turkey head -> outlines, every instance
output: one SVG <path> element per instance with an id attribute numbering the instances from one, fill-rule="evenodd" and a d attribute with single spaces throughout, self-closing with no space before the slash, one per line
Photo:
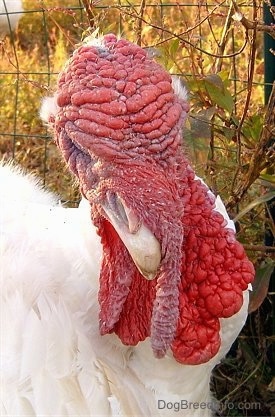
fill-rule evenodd
<path id="1" fill-rule="evenodd" d="M 161 358 L 170 348 L 176 360 L 186 364 L 199 364 L 207 361 L 218 352 L 220 345 L 220 319 L 234 315 L 242 307 L 244 291 L 253 278 L 254 270 L 223 215 L 215 209 L 215 197 L 201 180 L 196 177 L 181 148 L 181 128 L 188 110 L 185 90 L 157 63 L 141 47 L 112 35 L 107 35 L 99 39 L 87 39 L 73 54 L 60 75 L 54 97 L 44 105 L 44 117 L 53 128 L 55 140 L 69 167 L 79 180 L 82 193 L 91 205 L 91 216 L 101 238 L 103 249 L 99 294 L 100 313 L 99 324 L 101 334 L 115 332 L 124 344 L 134 345 L 150 336 L 154 356 Z"/>

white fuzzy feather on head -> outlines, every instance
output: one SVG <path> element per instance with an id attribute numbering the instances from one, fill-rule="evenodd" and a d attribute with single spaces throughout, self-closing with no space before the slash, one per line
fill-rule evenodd
<path id="1" fill-rule="evenodd" d="M 177 76 L 172 76 L 172 85 L 174 92 L 178 97 L 180 99 L 184 101 L 188 101 L 188 92 L 181 79 Z"/>
<path id="2" fill-rule="evenodd" d="M 55 95 L 51 97 L 46 97 L 42 100 L 42 104 L 40 110 L 40 117 L 42 121 L 51 126 L 54 122 L 54 119 L 60 108 L 57 103 L 57 96 Z"/>

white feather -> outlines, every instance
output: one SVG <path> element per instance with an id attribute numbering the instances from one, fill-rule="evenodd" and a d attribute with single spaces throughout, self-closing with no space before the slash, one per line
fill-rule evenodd
<path id="1" fill-rule="evenodd" d="M 177 402 L 184 400 L 194 402 L 212 402 L 209 384 L 212 369 L 226 353 L 242 327 L 246 318 L 248 291 L 244 296 L 245 301 L 242 310 L 231 318 L 221 320 L 222 347 L 217 355 L 206 364 L 194 366 L 182 366 L 174 360 L 170 352 L 161 360 L 154 359 L 148 339 L 134 347 L 123 346 L 114 335 L 100 336 L 98 328 L 98 303 L 97 298 L 101 253 L 100 239 L 91 223 L 89 203 L 83 201 L 77 209 L 64 208 L 59 205 L 55 196 L 43 192 L 31 177 L 23 175 L 9 166 L 0 167 L 0 179 L 1 285 L 1 397 L 2 403 L 1 416 L 80 416 L 132 416 L 174 416 L 175 410 L 158 407 L 158 401 Z M 208 417 L 212 414 L 211 410 L 191 409 L 180 411 L 182 416 Z M 218 201 L 216 209 L 224 212 Z"/>
<path id="2" fill-rule="evenodd" d="M 15 30 L 20 19 L 22 15 L 23 9 L 22 1 L 20 0 L 0 0 L 0 37 L 2 37 L 10 33 L 10 30 L 13 31 Z"/>
<path id="3" fill-rule="evenodd" d="M 174 92 L 182 101 L 187 102 L 188 100 L 188 92 L 181 79 L 177 76 L 172 76 L 172 85 Z"/>
<path id="4" fill-rule="evenodd" d="M 53 120 L 53 119 L 58 112 L 60 108 L 57 103 L 57 97 L 58 96 L 54 95 L 50 97 L 45 97 L 42 101 L 41 107 L 40 110 L 40 117 L 45 124 L 51 124 L 51 120 Z"/>

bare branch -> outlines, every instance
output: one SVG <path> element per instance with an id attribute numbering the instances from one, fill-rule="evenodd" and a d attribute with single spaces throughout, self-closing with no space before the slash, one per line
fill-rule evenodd
<path id="1" fill-rule="evenodd" d="M 95 2 L 87 0 L 82 0 L 83 5 L 89 21 L 90 28 L 93 30 L 97 29 L 96 28 L 96 24 L 95 19 L 96 15 L 94 11 L 94 10 L 96 6 Z"/>
<path id="2" fill-rule="evenodd" d="M 235 12 L 232 16 L 233 20 L 240 23 L 244 26 L 246 30 L 255 30 L 258 32 L 263 32 L 268 33 L 271 37 L 275 39 L 275 25 L 267 25 L 263 23 L 257 22 L 256 20 L 252 21 L 246 18 L 242 12 L 240 10 L 235 0 L 231 0 L 234 7 Z M 271 12 L 272 14 L 272 9 Z"/>
<path id="3" fill-rule="evenodd" d="M 137 43 L 140 47 L 142 43 L 142 17 L 143 17 L 146 4 L 146 0 L 141 0 L 141 1 L 138 14 L 139 16 L 138 20 L 137 21 Z"/>
<path id="4" fill-rule="evenodd" d="M 242 164 L 241 158 L 242 154 L 242 143 L 241 138 L 243 125 L 246 119 L 250 104 L 251 97 L 252 93 L 253 80 L 255 69 L 256 47 L 256 27 L 254 27 L 253 32 L 251 44 L 250 57 L 248 64 L 248 71 L 247 82 L 248 80 L 247 89 L 247 93 L 244 108 L 242 114 L 236 133 L 236 138 L 238 146 L 237 151 L 238 166 L 232 184 L 232 189 L 234 188 L 235 182 Z M 256 8 L 254 3 L 253 9 L 254 13 L 253 17 L 256 18 Z"/>
<path id="5" fill-rule="evenodd" d="M 186 44 L 190 46 L 198 51 L 202 52 L 202 53 L 215 58 L 231 58 L 238 55 L 242 53 L 245 48 L 247 44 L 247 39 L 245 39 L 243 44 L 238 51 L 230 54 L 222 55 L 216 54 L 203 49 L 195 45 L 191 42 L 187 40 L 184 36 L 202 23 L 201 22 L 183 32 L 179 34 L 173 32 L 161 26 L 154 24 L 147 20 L 143 17 L 136 13 L 130 12 L 124 9 L 122 9 L 118 6 L 115 7 L 122 13 L 129 16 L 135 19 L 141 20 L 144 24 L 162 32 L 170 36 L 169 37 L 151 46 L 155 47 L 160 45 L 170 40 L 175 38 L 180 40 L 182 44 Z M 209 16 L 203 19 L 204 22 Z M 212 11 L 210 14 L 214 13 Z"/>
<path id="6" fill-rule="evenodd" d="M 273 246 L 255 245 L 242 244 L 245 249 L 246 250 L 256 252 L 266 252 L 264 253 L 272 252 L 270 253 L 275 252 L 275 247 Z"/>
<path id="7" fill-rule="evenodd" d="M 226 205 L 228 209 L 232 209 L 244 196 L 249 188 L 252 184 L 259 176 L 261 171 L 266 167 L 270 165 L 275 162 L 275 155 L 274 151 L 270 152 L 272 145 L 271 146 L 272 140 L 275 134 L 275 82 L 274 82 L 271 94 L 269 100 L 266 113 L 265 120 L 261 133 L 259 141 L 255 149 L 250 162 L 249 167 L 247 172 L 233 191 Z"/>

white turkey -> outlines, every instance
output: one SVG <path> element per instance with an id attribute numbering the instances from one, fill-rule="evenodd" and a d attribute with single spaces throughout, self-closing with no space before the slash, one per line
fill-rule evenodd
<path id="1" fill-rule="evenodd" d="M 42 115 L 52 128 L 55 140 L 70 169 L 78 179 L 83 198 L 78 208 L 63 208 L 57 198 L 41 189 L 32 178 L 7 165 L 0 168 L 1 226 L 1 370 L 2 416 L 173 416 L 175 403 L 181 406 L 181 416 L 211 416 L 215 407 L 209 387 L 212 368 L 223 358 L 243 326 L 247 316 L 248 288 L 255 271 L 235 237 L 234 227 L 222 203 L 193 172 L 181 147 L 181 128 L 188 110 L 185 90 L 139 46 L 109 34 L 99 39 L 88 40 L 78 47 L 60 75 L 54 97 L 43 102 Z"/>
<path id="2" fill-rule="evenodd" d="M 20 0 L 0 0 L 0 38 L 4 37 L 6 35 L 15 30 L 20 19 L 22 15 L 23 9 L 22 1 Z"/>

